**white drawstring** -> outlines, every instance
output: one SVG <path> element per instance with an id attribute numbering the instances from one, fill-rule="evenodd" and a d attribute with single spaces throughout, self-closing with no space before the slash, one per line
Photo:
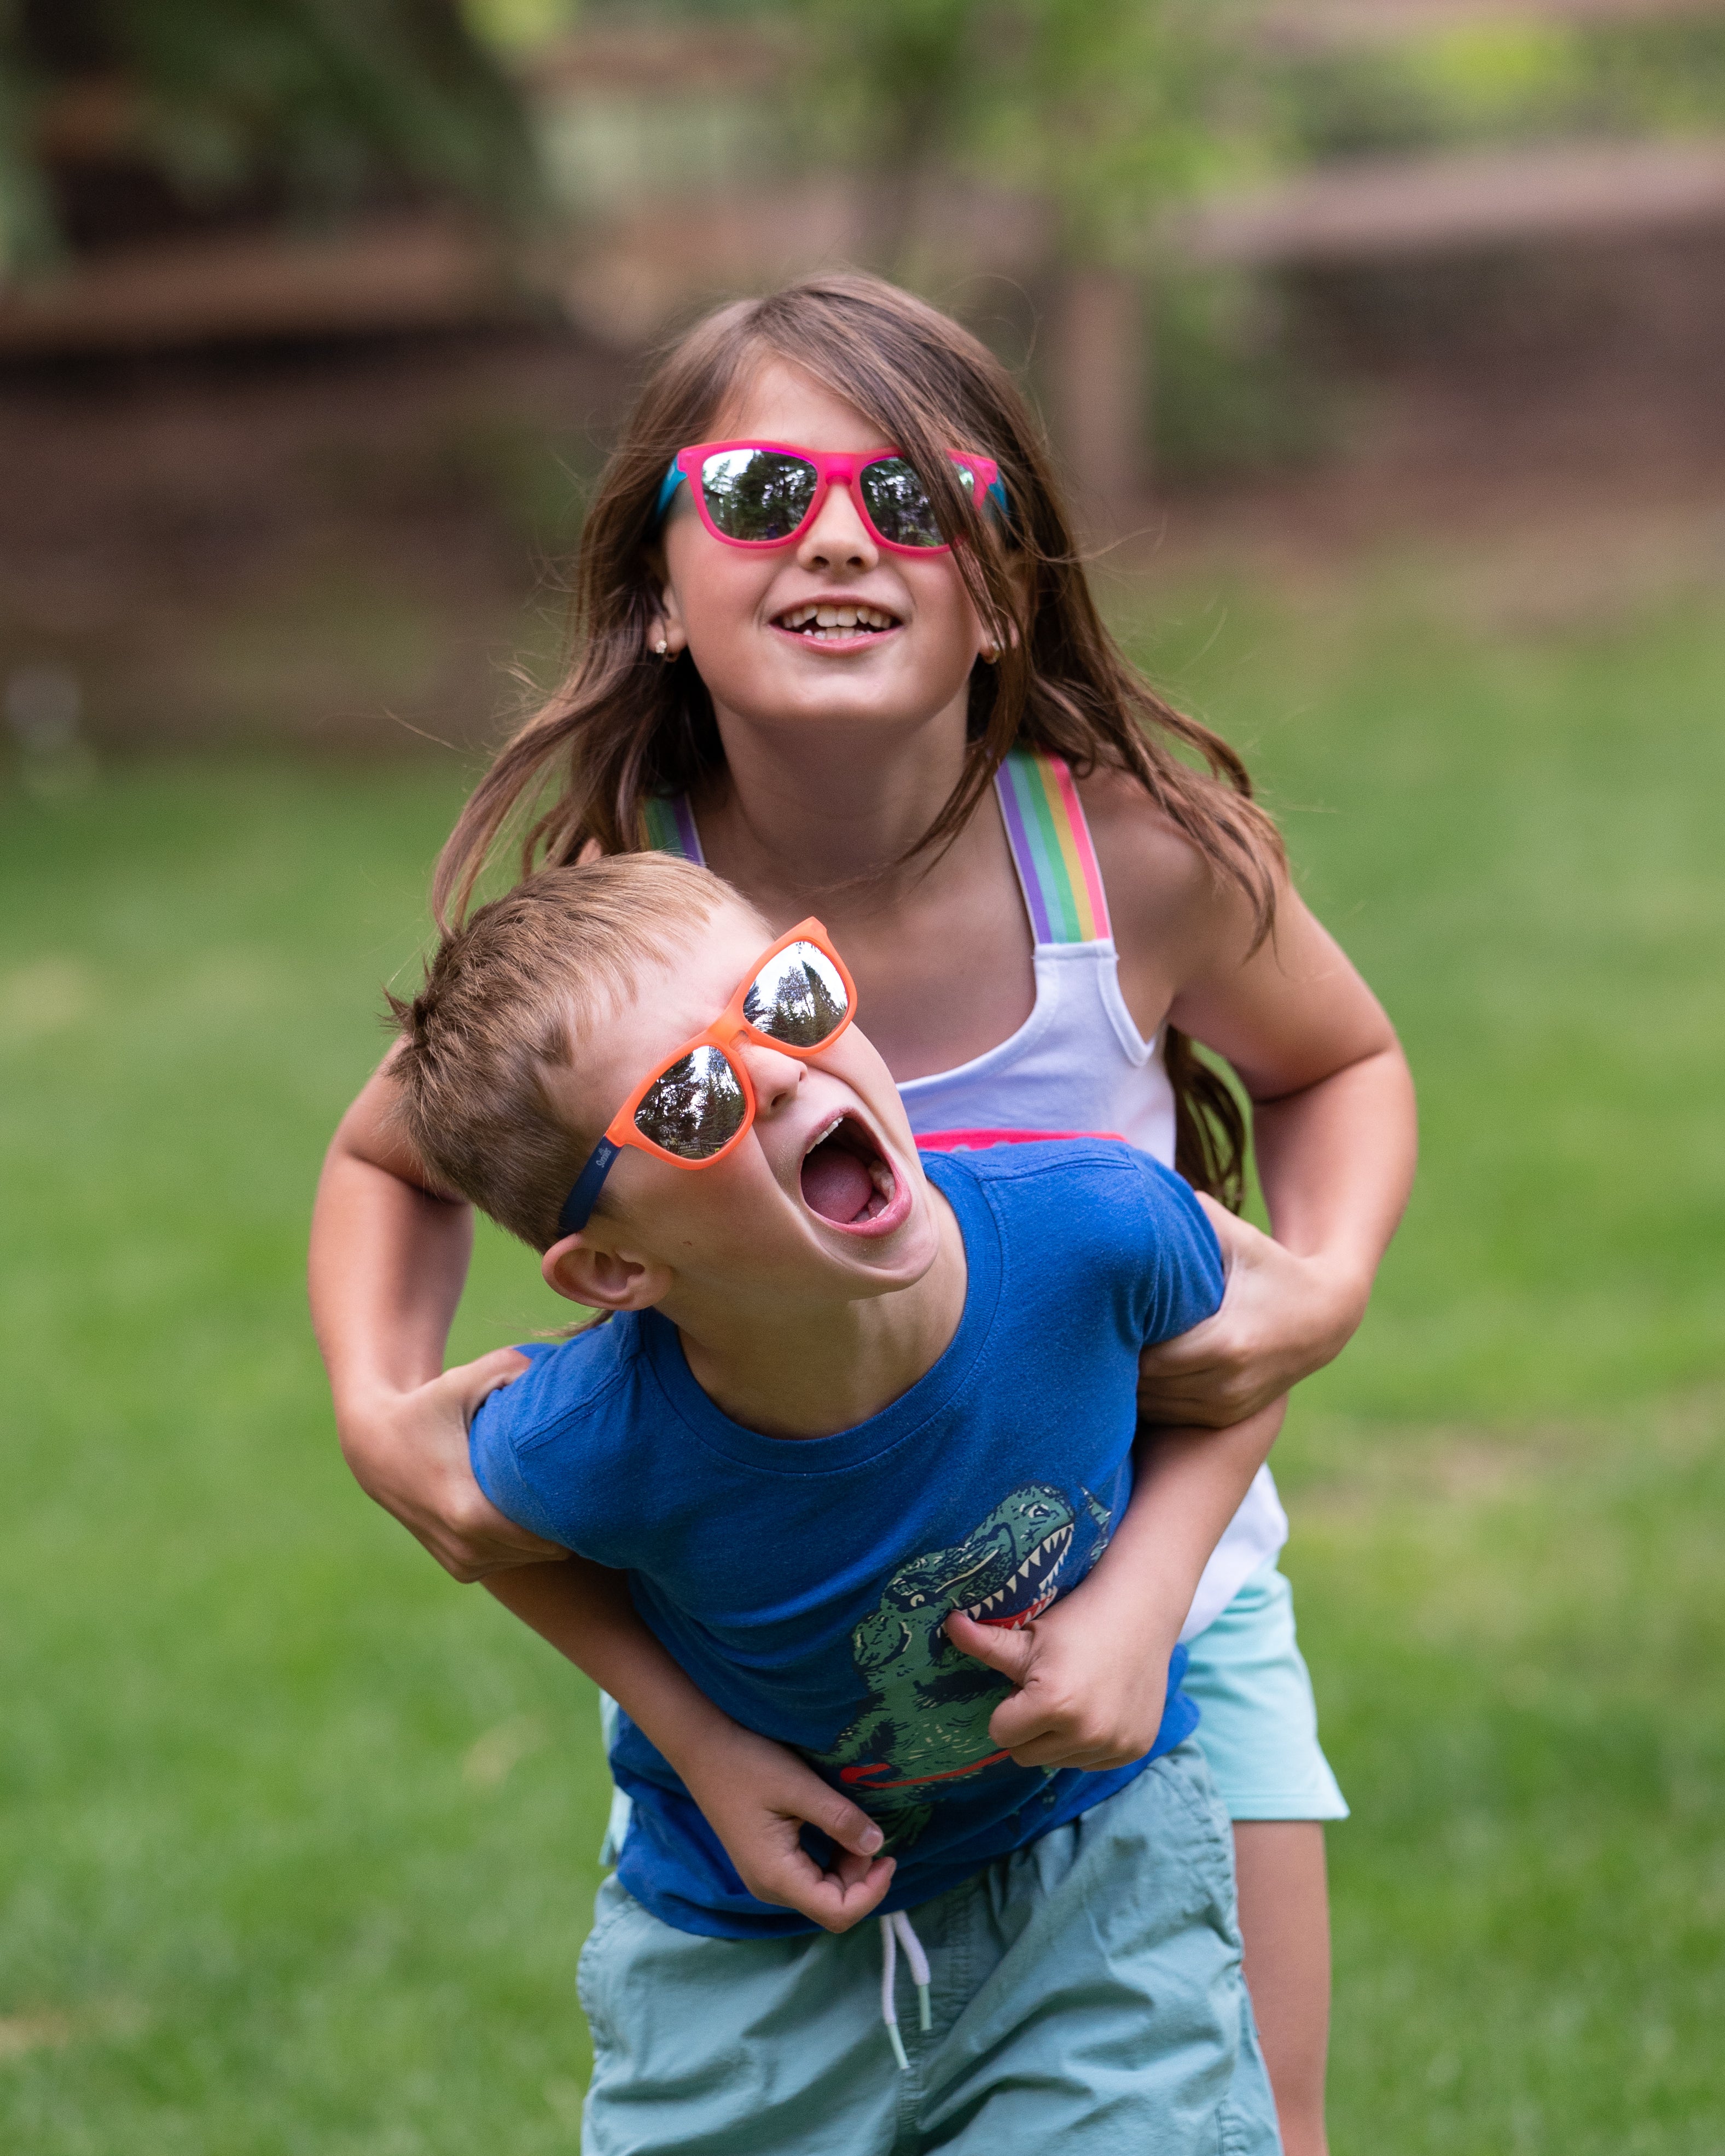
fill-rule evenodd
<path id="1" fill-rule="evenodd" d="M 900 2071 L 908 2071 L 909 2061 L 898 2027 L 896 1999 L 896 1945 L 902 1943 L 918 1995 L 919 2027 L 926 2032 L 932 2028 L 931 1974 L 927 1955 L 906 1913 L 898 1911 L 880 1919 L 883 1945 L 882 2015 Z"/>

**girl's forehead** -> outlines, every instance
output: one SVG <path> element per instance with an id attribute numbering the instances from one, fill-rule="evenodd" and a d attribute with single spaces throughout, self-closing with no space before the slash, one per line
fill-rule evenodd
<path id="1" fill-rule="evenodd" d="M 759 360 L 733 387 L 715 418 L 711 439 L 767 439 L 831 454 L 891 446 L 878 428 L 853 404 L 790 362 L 773 356 Z"/>

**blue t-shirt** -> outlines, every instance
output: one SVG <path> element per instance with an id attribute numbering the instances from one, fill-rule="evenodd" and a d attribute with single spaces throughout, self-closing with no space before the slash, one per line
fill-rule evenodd
<path id="1" fill-rule="evenodd" d="M 485 1493 L 511 1518 L 605 1566 L 623 1569 L 644 1623 L 708 1697 L 742 1724 L 795 1748 L 880 1823 L 899 1865 L 883 1911 L 916 1906 L 1106 1798 L 1193 1731 L 1198 1710 L 1178 1689 L 1185 1650 L 1177 1650 L 1157 1744 L 1142 1761 L 1104 1772 L 1020 1768 L 993 1744 L 987 1726 L 1008 1682 L 952 1645 L 942 1627 L 955 1606 L 1001 1626 L 1024 1621 L 1081 1582 L 1101 1555 L 1130 1495 L 1138 1353 L 1214 1313 L 1224 1287 L 1219 1246 L 1190 1189 L 1158 1163 L 1120 1142 L 1085 1140 L 923 1157 L 927 1173 L 954 1208 L 968 1263 L 966 1303 L 953 1340 L 918 1383 L 867 1422 L 825 1438 L 771 1440 L 731 1421 L 692 1378 L 675 1327 L 655 1312 L 625 1315 L 549 1350 L 474 1419 L 472 1464 Z M 618 1874 L 633 1896 L 673 1927 L 721 1938 L 761 1938 L 814 1929 L 803 1916 L 752 1897 L 675 1773 L 626 1716 L 619 1716 L 610 1756 L 634 1808 Z M 828 1861 L 831 1845 L 809 1829 L 805 1845 Z"/>

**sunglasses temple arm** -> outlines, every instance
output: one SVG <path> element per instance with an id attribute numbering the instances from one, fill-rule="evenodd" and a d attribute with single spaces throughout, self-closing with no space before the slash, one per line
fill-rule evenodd
<path id="1" fill-rule="evenodd" d="M 661 484 L 655 510 L 653 521 L 655 528 L 662 521 L 669 509 L 684 476 L 674 457 Z"/>
<path id="2" fill-rule="evenodd" d="M 566 1236 L 580 1232 L 588 1223 L 606 1179 L 622 1148 L 607 1137 L 601 1137 L 564 1201 L 558 1217 L 559 1235 Z"/>

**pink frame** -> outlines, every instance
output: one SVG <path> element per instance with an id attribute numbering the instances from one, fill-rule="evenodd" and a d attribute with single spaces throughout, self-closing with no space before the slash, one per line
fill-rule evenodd
<path id="1" fill-rule="evenodd" d="M 894 553 L 923 557 L 952 551 L 948 542 L 935 547 L 906 546 L 887 539 L 875 525 L 856 480 L 867 465 L 902 455 L 898 449 L 888 448 L 865 453 L 826 454 L 778 442 L 746 439 L 712 442 L 682 448 L 674 459 L 675 467 L 686 480 L 696 511 L 706 531 L 721 544 L 748 550 L 775 548 L 793 544 L 819 515 L 832 483 L 846 485 L 859 517 L 878 545 Z M 781 539 L 741 541 L 719 530 L 708 511 L 701 477 L 701 465 L 708 456 L 737 449 L 767 450 L 793 457 L 814 467 L 818 480 L 808 512 L 795 530 Z M 973 472 L 977 504 L 999 481 L 999 466 L 993 459 L 971 453 L 947 450 L 951 460 Z"/>

